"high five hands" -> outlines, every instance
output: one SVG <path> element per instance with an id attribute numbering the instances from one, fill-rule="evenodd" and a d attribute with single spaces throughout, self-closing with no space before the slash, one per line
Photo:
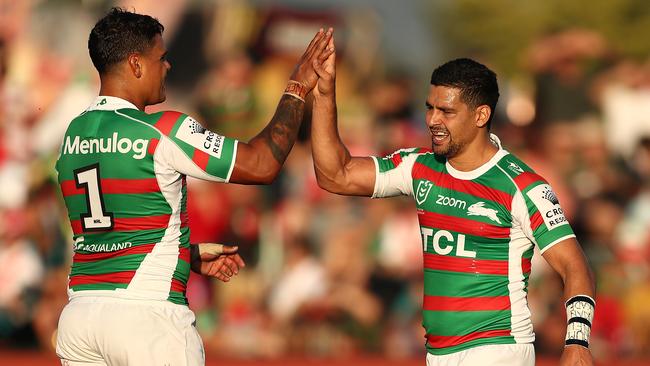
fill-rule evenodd
<path id="1" fill-rule="evenodd" d="M 320 29 L 316 34 L 299 60 L 290 76 L 290 80 L 298 81 L 305 87 L 307 92 L 311 90 L 315 87 L 320 76 L 315 70 L 315 65 L 321 64 L 330 58 L 334 52 L 332 39 L 333 33 L 333 29 L 328 27 L 327 31 Z"/>

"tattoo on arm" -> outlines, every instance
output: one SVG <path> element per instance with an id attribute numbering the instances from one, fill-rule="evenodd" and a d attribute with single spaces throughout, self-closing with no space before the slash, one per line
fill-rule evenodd
<path id="1" fill-rule="evenodd" d="M 270 149 L 276 161 L 282 166 L 291 149 L 297 137 L 303 116 L 304 110 L 304 103 L 293 96 L 283 95 L 272 119 L 262 133 L 263 140 Z"/>

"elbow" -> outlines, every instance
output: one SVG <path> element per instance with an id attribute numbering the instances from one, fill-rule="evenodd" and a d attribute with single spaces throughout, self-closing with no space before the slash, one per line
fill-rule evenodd
<path id="1" fill-rule="evenodd" d="M 329 178 L 317 172 L 316 175 L 318 186 L 322 189 L 335 194 L 341 194 L 345 193 L 343 187 L 343 185 L 339 183 L 334 179 Z"/>
<path id="2" fill-rule="evenodd" d="M 265 185 L 269 185 L 273 183 L 279 174 L 281 168 L 277 167 L 273 167 L 269 166 L 267 168 L 262 170 L 256 180 L 256 184 Z"/>

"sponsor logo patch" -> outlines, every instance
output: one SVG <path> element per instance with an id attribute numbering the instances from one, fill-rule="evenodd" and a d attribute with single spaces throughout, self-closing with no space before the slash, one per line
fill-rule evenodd
<path id="1" fill-rule="evenodd" d="M 206 129 L 199 123 L 191 117 L 186 117 L 181 124 L 176 134 L 177 138 L 189 144 L 199 150 L 203 151 L 216 158 L 220 158 L 222 151 L 224 141 L 224 137 Z"/>
<path id="2" fill-rule="evenodd" d="M 430 191 L 433 186 L 433 185 L 430 181 L 422 180 L 418 183 L 418 185 L 416 191 L 416 200 L 419 205 L 423 204 L 426 200 Z"/>
<path id="3" fill-rule="evenodd" d="M 439 205 L 453 207 L 465 210 L 467 204 L 466 201 L 438 194 L 436 202 Z"/>
<path id="4" fill-rule="evenodd" d="M 550 230 L 563 225 L 568 224 L 567 220 L 561 207 L 558 199 L 551 187 L 547 184 L 541 184 L 528 191 L 527 195 L 533 202 L 538 209 L 549 231 Z"/>
<path id="5" fill-rule="evenodd" d="M 524 172 L 522 168 L 517 164 L 513 162 L 509 162 L 508 167 L 510 170 L 518 174 L 522 174 Z"/>
<path id="6" fill-rule="evenodd" d="M 83 139 L 79 136 L 66 136 L 63 143 L 62 154 L 81 155 L 103 153 L 109 153 L 132 154 L 131 157 L 138 160 L 142 159 L 146 156 L 149 140 L 141 139 L 131 139 L 127 137 L 120 137 L 117 131 L 109 137 L 89 138 Z"/>

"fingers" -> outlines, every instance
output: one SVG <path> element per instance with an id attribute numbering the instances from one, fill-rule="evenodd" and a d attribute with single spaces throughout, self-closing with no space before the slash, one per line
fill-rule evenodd
<path id="1" fill-rule="evenodd" d="M 236 254 L 232 256 L 232 259 L 236 262 L 239 267 L 240 268 L 241 268 L 245 267 L 245 263 L 244 261 L 239 254 Z"/>
<path id="2" fill-rule="evenodd" d="M 331 36 L 328 41 L 327 46 L 317 57 L 316 59 L 319 63 L 323 63 L 335 53 L 334 38 L 335 37 Z"/>
<path id="3" fill-rule="evenodd" d="M 321 30 L 314 39 L 315 43 L 310 45 L 305 53 L 304 57 L 309 60 L 319 56 L 327 46 L 333 34 L 333 28 L 329 28 L 325 33 L 321 33 Z"/>
<path id="4" fill-rule="evenodd" d="M 224 282 L 228 282 L 232 276 L 237 275 L 240 269 L 245 266 L 243 259 L 237 254 L 223 254 L 217 259 L 209 263 L 206 263 L 207 267 L 203 274 L 212 277 L 216 278 Z"/>
<path id="5" fill-rule="evenodd" d="M 232 276 L 239 273 L 239 268 L 238 264 L 231 258 L 229 257 L 225 259 L 223 268 L 221 270 L 222 273 L 224 273 L 229 276 Z"/>
<path id="6" fill-rule="evenodd" d="M 306 49 L 305 54 L 306 55 L 311 51 L 323 35 L 324 33 L 324 31 L 322 27 L 316 34 L 313 38 L 308 45 Z"/>
<path id="7" fill-rule="evenodd" d="M 223 282 L 228 282 L 230 281 L 230 277 L 223 274 L 219 272 L 215 275 L 213 277 L 218 279 L 219 280 Z"/>

